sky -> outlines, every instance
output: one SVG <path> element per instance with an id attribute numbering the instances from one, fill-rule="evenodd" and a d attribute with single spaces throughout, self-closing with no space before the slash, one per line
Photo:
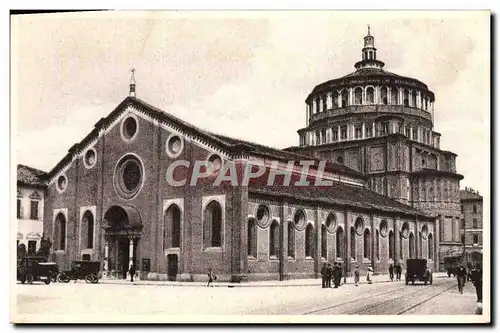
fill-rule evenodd
<path id="1" fill-rule="evenodd" d="M 299 145 L 297 130 L 305 126 L 305 99 L 316 85 L 354 71 L 354 62 L 361 60 L 361 50 L 368 23 L 375 38 L 378 59 L 384 61 L 386 70 L 399 74 L 416 78 L 427 84 L 436 95 L 434 129 L 441 134 L 441 149 L 457 153 L 457 172 L 465 176 L 460 187 L 470 186 L 484 194 L 490 192 L 490 39 L 489 12 L 336 12 L 332 11 L 246 12 L 152 12 L 79 13 L 25 15 L 12 18 L 11 34 L 11 114 L 14 158 L 19 163 L 49 171 L 63 158 L 69 148 L 88 134 L 99 119 L 106 116 L 128 95 L 131 67 L 136 69 L 137 97 L 195 125 L 214 132 L 280 148 Z"/>

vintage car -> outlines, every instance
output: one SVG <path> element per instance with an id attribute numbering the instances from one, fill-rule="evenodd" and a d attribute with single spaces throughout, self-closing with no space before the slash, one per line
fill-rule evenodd
<path id="1" fill-rule="evenodd" d="M 83 279 L 88 283 L 97 283 L 99 279 L 100 262 L 86 261 L 72 261 L 71 266 L 71 270 L 67 271 L 63 271 L 58 274 L 57 278 L 58 282 L 63 282 L 67 283 L 72 280 L 76 280 Z"/>
<path id="2" fill-rule="evenodd" d="M 432 284 L 433 279 L 432 275 L 432 271 L 427 266 L 427 259 L 407 259 L 406 264 L 405 284 L 408 285 L 410 281 L 413 285 L 417 281 L 423 281 L 425 285 L 426 283 Z"/>
<path id="3" fill-rule="evenodd" d="M 50 284 L 50 282 L 55 280 L 58 272 L 58 267 L 56 263 L 52 262 L 47 262 L 46 258 L 42 257 L 33 257 L 29 256 L 23 258 L 18 261 L 17 270 L 17 278 L 22 284 L 27 283 L 33 283 L 33 281 L 42 281 L 46 284 Z"/>

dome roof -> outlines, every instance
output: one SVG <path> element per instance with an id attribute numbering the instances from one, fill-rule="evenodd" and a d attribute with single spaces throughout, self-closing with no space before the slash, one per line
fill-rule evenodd
<path id="1" fill-rule="evenodd" d="M 418 89 L 423 91 L 430 97 L 432 102 L 434 101 L 434 93 L 428 89 L 427 85 L 417 79 L 400 75 L 384 70 L 385 63 L 377 59 L 376 52 L 377 50 L 374 46 L 374 37 L 369 34 L 364 39 L 364 47 L 362 50 L 362 60 L 355 63 L 356 71 L 335 79 L 327 81 L 316 86 L 306 99 L 307 104 L 316 94 L 327 92 L 333 90 L 340 90 L 345 87 L 353 87 L 359 85 L 366 85 L 373 84 L 380 85 L 406 87 L 410 89 Z"/>

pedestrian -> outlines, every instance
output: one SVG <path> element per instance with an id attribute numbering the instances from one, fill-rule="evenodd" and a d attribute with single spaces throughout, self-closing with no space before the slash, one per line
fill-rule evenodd
<path id="1" fill-rule="evenodd" d="M 323 263 L 321 270 L 322 287 L 322 288 L 326 288 L 327 269 L 326 263 Z"/>
<path id="2" fill-rule="evenodd" d="M 333 274 L 333 267 L 331 263 L 327 263 L 327 269 L 326 282 L 326 286 L 327 288 L 331 288 L 331 282 Z"/>
<path id="3" fill-rule="evenodd" d="M 357 264 L 356 267 L 354 271 L 354 278 L 355 286 L 358 286 L 360 277 L 359 267 Z"/>
<path id="4" fill-rule="evenodd" d="M 369 284 L 373 284 L 372 283 L 371 277 L 373 273 L 373 267 L 372 269 L 371 265 L 369 265 L 367 271 L 367 280 Z"/>
<path id="5" fill-rule="evenodd" d="M 212 269 L 213 268 L 209 268 L 208 271 L 207 276 L 208 274 L 208 280 L 207 287 L 211 286 L 211 282 L 212 284 L 215 279 L 216 281 L 216 276 L 213 274 Z"/>
<path id="6" fill-rule="evenodd" d="M 398 263 L 395 265 L 396 275 L 396 279 L 397 281 L 401 281 L 401 275 L 402 269 L 400 263 Z"/>
<path id="7" fill-rule="evenodd" d="M 389 275 L 391 282 L 394 280 L 394 268 L 393 264 L 390 264 L 388 268 L 389 274 Z"/>
<path id="8" fill-rule="evenodd" d="M 339 261 L 338 266 L 338 286 L 342 285 L 341 284 L 341 282 L 343 275 L 343 270 L 342 265 Z"/>
<path id="9" fill-rule="evenodd" d="M 474 284 L 476 291 L 477 298 L 477 302 L 483 303 L 482 302 L 482 270 L 480 264 L 476 264 L 475 268 L 471 271 L 471 279 L 473 284 Z"/>
<path id="10" fill-rule="evenodd" d="M 460 293 L 463 294 L 463 288 L 465 284 L 466 274 L 466 270 L 463 264 L 463 262 L 458 269 L 456 275 L 458 284 L 458 288 Z"/>
<path id="11" fill-rule="evenodd" d="M 132 284 L 134 282 L 134 278 L 136 271 L 135 264 L 132 264 L 130 267 L 129 272 Z"/>

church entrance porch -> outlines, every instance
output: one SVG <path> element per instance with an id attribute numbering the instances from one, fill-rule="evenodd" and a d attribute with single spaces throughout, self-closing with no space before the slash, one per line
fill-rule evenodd
<path id="1" fill-rule="evenodd" d="M 139 266 L 137 260 L 139 256 L 138 244 L 139 245 L 142 232 L 142 223 L 138 212 L 133 206 L 113 206 L 109 208 L 104 217 L 103 225 L 105 241 L 103 276 L 110 278 L 125 279 L 129 278 L 129 269 L 133 263 L 138 274 Z"/>

